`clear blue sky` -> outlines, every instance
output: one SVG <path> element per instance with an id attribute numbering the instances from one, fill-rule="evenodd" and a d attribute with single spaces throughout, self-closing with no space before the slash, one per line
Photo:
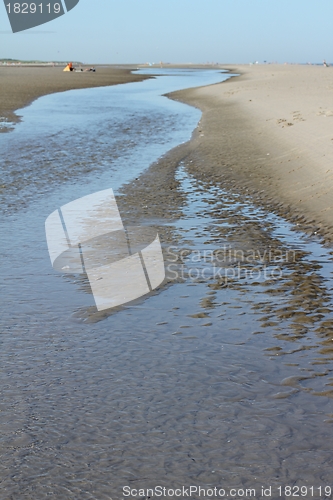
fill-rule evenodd
<path id="1" fill-rule="evenodd" d="M 89 63 L 170 62 L 197 62 L 246 63 L 254 61 L 301 62 L 321 62 L 324 58 L 333 63 L 332 23 L 333 17 L 333 0 L 142 0 L 81 0 L 71 12 L 49 23 L 22 33 L 12 34 L 4 5 L 0 3 L 0 58 L 7 57 L 21 59 L 60 60 L 78 60 Z"/>

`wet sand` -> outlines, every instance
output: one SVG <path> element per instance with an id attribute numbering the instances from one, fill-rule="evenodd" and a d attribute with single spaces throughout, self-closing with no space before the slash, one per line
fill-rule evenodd
<path id="1" fill-rule="evenodd" d="M 15 114 L 16 110 L 26 106 L 39 97 L 56 92 L 61 92 L 74 89 L 87 88 L 113 85 L 144 80 L 148 78 L 143 75 L 132 74 L 131 71 L 137 69 L 136 66 L 119 66 L 115 67 L 111 66 L 96 66 L 96 72 L 63 72 L 63 67 L 42 67 L 20 66 L 0 66 L 0 83 L 1 87 L 0 102 L 0 121 L 16 123 L 20 118 Z"/>
<path id="2" fill-rule="evenodd" d="M 193 154 L 191 170 L 197 177 L 206 178 L 251 195 L 253 199 L 299 224 L 309 232 L 322 234 L 330 241 L 333 237 L 333 68 L 295 65 L 247 65 L 241 66 L 225 67 L 239 76 L 217 85 L 174 93 L 171 97 L 200 108 L 204 114 L 195 135 L 192 147 Z"/>
<path id="3" fill-rule="evenodd" d="M 245 257 L 242 267 L 250 269 L 275 265 L 272 261 L 247 262 L 246 256 L 254 249 L 262 254 L 268 249 L 277 255 L 296 249 L 292 256 L 279 264 L 283 272 L 280 280 L 240 278 L 225 282 L 211 276 L 166 287 L 151 297 L 111 315 L 96 313 L 93 307 L 74 306 L 75 292 L 69 309 L 77 310 L 70 319 L 64 312 L 60 298 L 49 291 L 49 263 L 27 252 L 21 260 L 32 265 L 18 281 L 19 293 L 7 278 L 6 297 L 18 306 L 13 316 L 11 307 L 4 307 L 3 319 L 10 334 L 3 337 L 3 419 L 4 449 L 2 460 L 3 488 L 8 498 L 45 498 L 52 495 L 58 498 L 122 498 L 122 486 L 140 487 L 193 485 L 256 488 L 258 498 L 261 485 L 273 487 L 273 498 L 279 498 L 276 488 L 290 484 L 324 486 L 330 483 L 332 467 L 332 314 L 331 281 L 320 272 L 328 257 L 306 256 L 308 248 L 291 239 L 283 240 L 283 224 L 275 222 L 268 213 L 251 206 L 253 198 L 240 175 L 232 175 L 231 164 L 221 173 L 224 151 L 220 151 L 218 137 L 212 135 L 212 144 L 200 125 L 191 141 L 172 150 L 122 189 L 116 199 L 125 225 L 155 225 L 165 248 L 175 241 L 180 249 L 222 250 L 225 244 Z M 52 307 L 31 299 L 32 282 L 34 275 L 44 297 L 52 299 Z M 74 290 L 88 288 L 85 280 L 68 276 Z M 225 262 L 230 268 L 239 264 L 228 251 Z M 188 261 L 188 267 L 211 267 L 211 263 Z M 14 244 L 26 253 L 22 232 L 17 231 L 23 242 Z M 52 285 L 58 288 L 65 279 L 60 275 Z M 224 88 L 232 82 L 203 89 Z M 12 263 L 17 251 L 11 254 L 5 246 Z M 30 227 L 29 220 L 20 222 L 21 226 Z M 49 178 L 50 187 L 60 180 Z M 308 238 L 310 247 L 317 238 Z M 217 184 L 231 189 L 224 192 Z"/>

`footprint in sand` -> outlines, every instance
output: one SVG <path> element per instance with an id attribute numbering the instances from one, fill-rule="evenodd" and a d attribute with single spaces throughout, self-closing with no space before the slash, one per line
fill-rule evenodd
<path id="1" fill-rule="evenodd" d="M 283 129 L 286 126 L 291 126 L 294 124 L 290 122 L 286 122 L 288 121 L 285 119 L 278 119 L 277 122 L 277 124 L 281 124 Z"/>
<path id="2" fill-rule="evenodd" d="M 305 121 L 305 119 L 304 119 L 299 111 L 294 111 L 292 114 L 294 122 L 295 121 Z"/>
<path id="3" fill-rule="evenodd" d="M 322 116 L 329 117 L 333 116 L 333 111 L 331 110 L 320 108 L 319 109 L 319 110 L 317 114 L 317 116 Z"/>

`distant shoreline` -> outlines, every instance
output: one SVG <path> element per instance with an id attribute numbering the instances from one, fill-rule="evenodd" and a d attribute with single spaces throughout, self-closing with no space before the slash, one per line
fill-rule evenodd
<path id="1" fill-rule="evenodd" d="M 15 111 L 28 105 L 39 97 L 53 93 L 76 89 L 108 86 L 132 82 L 142 81 L 151 77 L 148 76 L 130 73 L 138 67 L 127 65 L 121 66 L 117 65 L 113 66 L 96 66 L 97 70 L 95 73 L 89 72 L 63 72 L 64 65 L 52 66 L 48 65 L 17 65 L 0 65 L 0 80 L 1 84 L 0 105 L 0 122 L 8 122 L 8 128 L 3 127 L 0 131 L 5 132 L 9 130 L 11 124 L 20 120 Z"/>
<path id="2" fill-rule="evenodd" d="M 138 64 L 90 65 L 78 63 L 72 63 L 79 68 L 85 69 L 93 66 L 97 67 L 95 73 L 80 71 L 67 73 L 62 71 L 67 64 L 59 62 L 31 62 L 8 61 L 8 64 L 3 64 L 4 60 L 0 64 L 0 81 L 1 85 L 0 104 L 0 121 L 1 125 L 0 132 L 6 132 L 11 129 L 11 124 L 19 122 L 21 118 L 14 112 L 28 105 L 38 98 L 48 94 L 83 88 L 90 88 L 106 86 L 142 81 L 153 77 L 153 75 L 141 75 L 132 72 L 138 69 L 149 68 L 161 68 L 160 64 Z M 162 66 L 166 68 L 219 69 L 223 69 L 222 66 L 206 64 L 180 65 L 166 64 Z M 8 121 L 8 127 L 2 125 Z"/>

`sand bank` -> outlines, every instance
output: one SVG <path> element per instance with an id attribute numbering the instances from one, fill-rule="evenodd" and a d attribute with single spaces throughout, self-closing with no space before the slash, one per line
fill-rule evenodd
<path id="1" fill-rule="evenodd" d="M 180 160 L 184 161 L 191 173 L 212 183 L 220 183 L 229 188 L 252 195 L 254 200 L 301 224 L 309 232 L 320 232 L 328 239 L 333 240 L 333 68 L 293 65 L 246 65 L 223 67 L 241 75 L 220 84 L 173 93 L 171 97 L 200 108 L 204 113 L 191 142 L 176 148 L 149 169 L 131 188 L 135 191 L 140 190 L 141 183 L 148 201 L 152 192 L 157 196 L 159 212 L 170 214 L 176 210 L 178 195 L 173 175 Z M 0 67 L 0 79 L 2 91 L 0 98 L 0 116 L 5 116 L 9 120 L 15 120 L 14 111 L 28 104 L 41 95 L 77 88 L 96 87 L 141 80 L 147 77 L 130 73 L 133 67 L 111 67 L 98 67 L 97 73 L 63 73 L 61 68 Z"/>
<path id="2" fill-rule="evenodd" d="M 333 69 L 316 66 L 286 65 L 225 66 L 229 71 L 242 75 L 216 85 L 173 93 L 171 97 L 195 106 L 204 112 L 192 143 L 189 168 L 196 175 L 251 193 L 255 199 L 279 210 L 283 215 L 303 222 L 310 230 L 323 232 L 329 239 L 333 239 Z"/>
<path id="3" fill-rule="evenodd" d="M 14 112 L 18 109 L 22 108 L 41 96 L 52 93 L 75 89 L 114 85 L 124 83 L 144 80 L 149 77 L 130 73 L 137 67 L 126 66 L 118 67 L 108 66 L 96 67 L 96 72 L 63 72 L 61 67 L 42 67 L 20 66 L 0 66 L 0 85 L 1 89 L 0 100 L 0 122 L 4 117 L 6 121 L 13 122 L 18 121 L 18 117 Z"/>

